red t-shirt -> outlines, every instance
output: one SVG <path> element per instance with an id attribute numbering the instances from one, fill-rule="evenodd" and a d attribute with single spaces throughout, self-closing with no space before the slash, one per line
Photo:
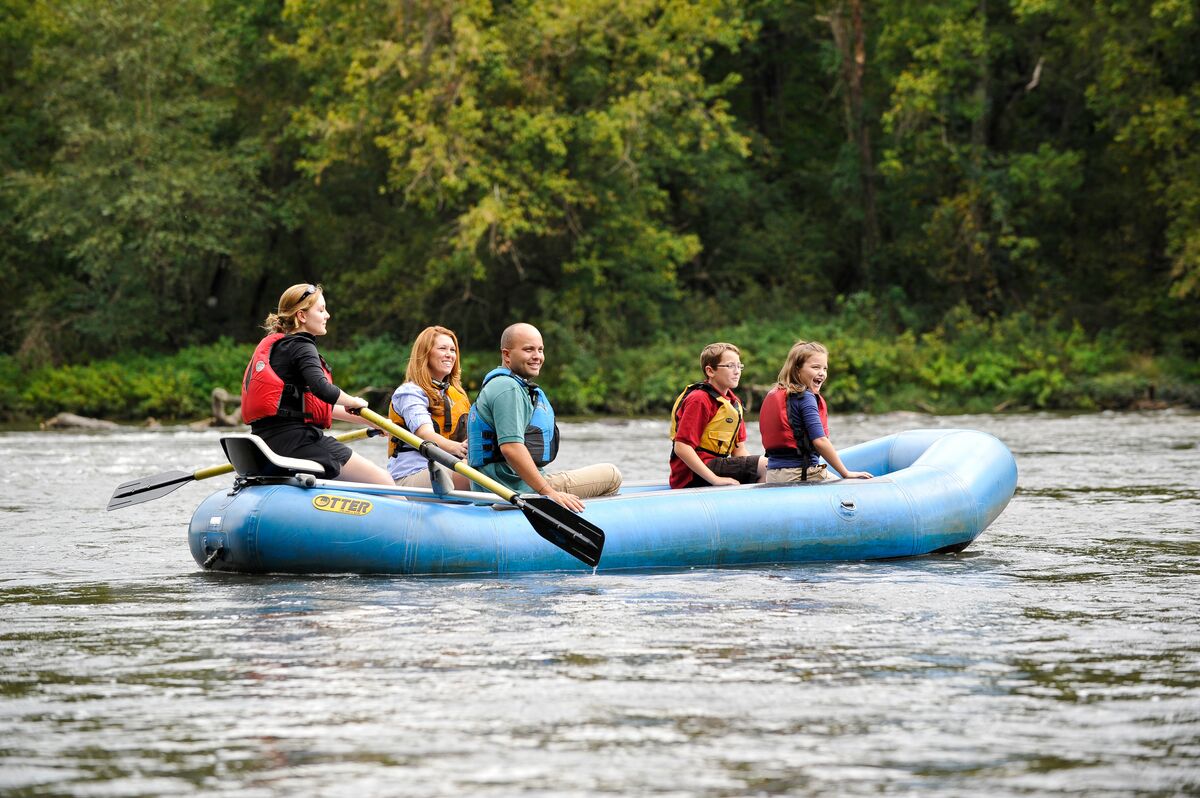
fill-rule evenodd
<path id="1" fill-rule="evenodd" d="M 691 392 L 684 400 L 680 408 L 680 415 L 676 428 L 675 442 L 681 442 L 694 447 L 698 447 L 705 428 L 720 408 L 720 404 L 703 390 L 698 389 Z M 692 482 L 695 472 L 675 454 L 672 446 L 670 461 L 670 485 L 672 489 L 684 488 Z M 739 444 L 748 438 L 744 421 L 740 425 L 735 438 Z M 697 454 L 705 465 L 716 457 L 706 452 L 697 450 Z M 730 390 L 724 396 L 731 401 L 737 401 L 737 397 Z"/>

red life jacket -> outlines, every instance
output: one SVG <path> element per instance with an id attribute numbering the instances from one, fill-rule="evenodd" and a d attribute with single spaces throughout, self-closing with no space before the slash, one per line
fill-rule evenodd
<path id="1" fill-rule="evenodd" d="M 764 399 L 760 409 L 759 425 L 763 446 L 767 455 L 810 455 L 816 453 L 806 430 L 801 429 L 799 441 L 788 419 L 787 407 L 788 393 L 776 387 L 770 390 Z M 824 398 L 819 394 L 814 394 L 817 401 L 818 410 L 825 435 L 829 435 L 827 408 Z"/>
<path id="2" fill-rule="evenodd" d="M 332 405 L 318 398 L 308 388 L 303 389 L 303 412 L 280 406 L 286 391 L 294 395 L 301 389 L 285 383 L 270 365 L 271 348 L 284 337 L 285 333 L 272 333 L 259 342 L 246 369 L 242 385 L 242 419 L 246 424 L 272 416 L 301 419 L 306 423 L 328 429 L 332 422 Z M 331 371 L 325 359 L 318 355 L 325 378 L 332 383 Z"/>

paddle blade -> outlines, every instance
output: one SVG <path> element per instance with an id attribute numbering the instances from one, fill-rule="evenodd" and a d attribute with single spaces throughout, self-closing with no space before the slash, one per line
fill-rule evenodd
<path id="1" fill-rule="evenodd" d="M 172 471 L 123 483 L 117 487 L 106 509 L 110 511 L 153 500 L 173 492 L 185 483 L 194 479 L 194 474 L 180 471 Z"/>
<path id="2" fill-rule="evenodd" d="M 582 517 L 547 497 L 538 495 L 513 496 L 513 503 L 521 509 L 537 533 L 542 537 L 591 567 L 598 565 L 605 541 L 605 532 Z"/>

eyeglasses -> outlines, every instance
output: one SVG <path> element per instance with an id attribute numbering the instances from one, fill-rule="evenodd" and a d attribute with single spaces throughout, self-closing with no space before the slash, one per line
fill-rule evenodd
<path id="1" fill-rule="evenodd" d="M 308 284 L 304 292 L 299 299 L 298 303 L 302 302 L 310 296 L 316 293 L 318 289 L 313 284 Z"/>
<path id="2" fill-rule="evenodd" d="M 718 364 L 715 368 L 728 368 L 733 370 L 742 371 L 747 367 L 741 363 L 729 363 L 727 364 Z"/>

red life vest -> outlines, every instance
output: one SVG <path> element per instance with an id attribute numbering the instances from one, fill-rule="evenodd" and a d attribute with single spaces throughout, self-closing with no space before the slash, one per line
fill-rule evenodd
<path id="1" fill-rule="evenodd" d="M 285 383 L 270 365 L 271 348 L 284 337 L 285 333 L 272 333 L 259 342 L 246 369 L 242 385 L 242 419 L 246 424 L 272 416 L 298 418 L 309 424 L 328 429 L 332 422 L 332 405 L 318 398 L 305 387 L 303 391 L 303 412 L 281 406 L 285 391 L 297 392 L 299 388 Z M 332 383 L 332 374 L 324 358 L 318 355 L 325 378 Z"/>
<path id="2" fill-rule="evenodd" d="M 815 454 L 811 441 L 805 430 L 801 430 L 801 439 L 797 440 L 796 434 L 788 420 L 787 405 L 788 393 L 776 387 L 770 390 L 764 399 L 760 409 L 759 425 L 763 446 L 767 455 L 808 455 Z M 829 435 L 827 408 L 824 398 L 819 394 L 814 394 L 817 401 L 818 410 L 825 435 Z"/>

